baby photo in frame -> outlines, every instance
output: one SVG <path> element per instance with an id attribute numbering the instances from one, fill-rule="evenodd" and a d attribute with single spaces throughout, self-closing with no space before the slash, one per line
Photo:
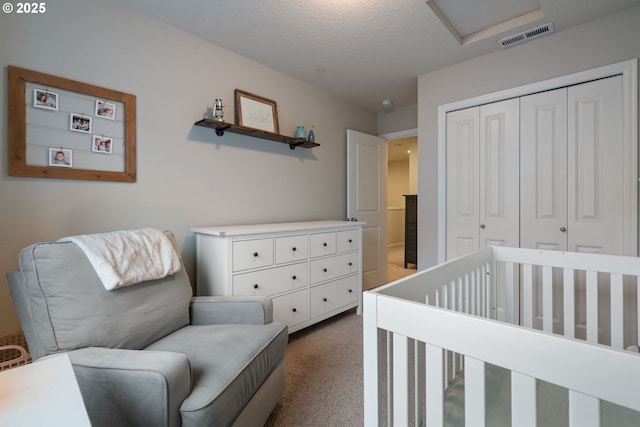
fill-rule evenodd
<path id="1" fill-rule="evenodd" d="M 55 167 L 64 167 L 71 168 L 72 166 L 73 154 L 72 150 L 68 149 L 58 148 L 49 148 L 48 151 L 49 155 L 48 156 L 48 165 Z"/>
<path id="2" fill-rule="evenodd" d="M 107 137 L 100 135 L 94 135 L 92 141 L 92 152 L 103 154 L 112 154 L 113 138 Z"/>
<path id="3" fill-rule="evenodd" d="M 106 102 L 107 101 L 96 100 L 95 109 L 95 116 L 101 118 L 112 120 L 115 120 L 116 109 L 116 105 L 112 103 Z"/>
<path id="4" fill-rule="evenodd" d="M 70 116 L 69 130 L 84 133 L 91 133 L 92 127 L 92 118 L 88 116 L 82 115 L 84 114 L 71 113 Z"/>
<path id="5" fill-rule="evenodd" d="M 34 89 L 34 94 L 33 107 L 38 108 L 58 111 L 58 100 L 59 98 L 57 93 L 49 92 L 48 90 Z"/>

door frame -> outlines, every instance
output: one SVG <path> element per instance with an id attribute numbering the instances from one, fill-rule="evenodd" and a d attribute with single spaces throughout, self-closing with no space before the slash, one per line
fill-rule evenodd
<path id="1" fill-rule="evenodd" d="M 624 225 L 631 230 L 629 241 L 625 245 L 626 252 L 638 254 L 640 250 L 638 233 L 638 93 L 638 59 L 633 59 L 530 84 L 438 106 L 438 211 L 437 262 L 441 263 L 446 261 L 446 113 L 453 111 L 554 89 L 588 82 L 621 74 L 623 82 L 623 121 L 626 125 L 623 130 L 623 141 L 625 145 L 625 158 L 627 163 L 623 166 L 629 175 L 636 178 L 631 182 L 625 181 L 624 195 L 627 203 L 624 207 Z"/>
<path id="2" fill-rule="evenodd" d="M 387 144 L 391 140 L 410 137 L 418 137 L 418 128 L 410 129 L 388 133 L 378 135 L 378 136 L 387 140 Z M 417 247 L 417 254 L 421 253 L 420 252 L 420 243 L 418 238 Z M 384 179 L 384 185 L 387 186 L 388 176 L 388 172 Z M 419 195 L 419 184 L 416 192 Z M 386 249 L 387 256 L 388 254 L 388 246 Z M 417 260 L 419 263 L 419 256 L 417 256 Z M 419 271 L 419 265 L 416 265 L 416 266 Z M 418 152 L 419 150 L 419 141 L 418 143 Z M 418 198 L 418 203 L 420 202 L 420 198 Z M 387 221 L 388 223 L 388 216 Z"/>

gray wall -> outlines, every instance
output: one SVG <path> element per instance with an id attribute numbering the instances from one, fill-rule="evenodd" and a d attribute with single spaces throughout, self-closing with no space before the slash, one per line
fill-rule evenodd
<path id="1" fill-rule="evenodd" d="M 528 84 L 626 60 L 640 57 L 640 5 L 621 12 L 517 46 L 480 57 L 420 76 L 418 80 L 419 174 L 418 180 L 419 204 L 419 268 L 423 269 L 435 264 L 437 260 L 437 236 L 438 186 L 445 184 L 438 181 L 438 146 L 437 109 L 439 105 Z"/>
<path id="2" fill-rule="evenodd" d="M 34 242 L 57 239 L 69 235 L 151 226 L 171 230 L 176 234 L 192 282 L 195 276 L 195 241 L 189 228 L 195 226 L 323 219 L 343 219 L 346 214 L 346 128 L 376 135 L 376 114 L 357 109 L 315 88 L 154 20 L 108 2 L 73 0 L 49 2 L 43 16 L 0 14 L 0 64 L 3 74 L 0 86 L 0 124 L 1 160 L 0 201 L 0 337 L 20 329 L 3 272 L 16 268 L 20 249 Z M 136 184 L 9 177 L 7 173 L 7 65 L 13 65 L 137 95 L 137 128 L 138 180 Z M 211 106 L 216 95 L 220 95 L 226 104 L 226 117 L 233 121 L 233 91 L 236 87 L 276 101 L 281 133 L 293 135 L 296 125 L 315 125 L 316 141 L 322 145 L 311 150 L 299 149 L 292 151 L 284 144 L 229 134 L 219 139 L 212 130 L 192 126 Z"/>
<path id="3" fill-rule="evenodd" d="M 406 106 L 397 108 L 392 112 L 387 113 L 379 112 L 377 120 L 378 134 L 382 135 L 416 129 L 418 128 L 418 105 L 416 104 Z"/>

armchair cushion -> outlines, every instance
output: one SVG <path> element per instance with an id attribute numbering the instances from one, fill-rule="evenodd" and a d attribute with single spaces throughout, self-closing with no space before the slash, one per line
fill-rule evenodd
<path id="1" fill-rule="evenodd" d="M 26 287 L 29 297 L 25 299 L 32 324 L 31 330 L 37 331 L 38 339 L 29 343 L 31 354 L 36 359 L 46 354 L 91 346 L 130 349 L 141 349 L 189 323 L 189 307 L 192 291 L 187 274 L 184 270 L 163 279 L 144 282 L 136 285 L 112 291 L 106 290 L 86 256 L 78 246 L 70 242 L 52 242 L 35 244 L 22 250 L 20 254 L 20 269 L 27 283 L 34 284 Z"/>
<path id="2" fill-rule="evenodd" d="M 215 325 L 187 326 L 148 346 L 146 350 L 168 351 L 182 353 L 187 356 L 191 365 L 193 380 L 193 387 L 190 395 L 185 399 L 180 408 L 183 426 L 199 426 L 205 419 L 213 426 L 227 426 L 233 421 L 275 368 L 284 361 L 288 337 L 287 326 L 279 321 L 264 325 Z"/>
<path id="3" fill-rule="evenodd" d="M 197 296 L 192 298 L 190 307 L 191 325 L 214 324 L 265 324 L 273 321 L 273 305 L 272 300 L 266 297 L 249 296 L 245 297 L 241 296 Z"/>

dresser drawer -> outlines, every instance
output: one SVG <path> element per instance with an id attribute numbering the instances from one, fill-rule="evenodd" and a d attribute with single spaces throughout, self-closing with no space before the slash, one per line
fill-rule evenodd
<path id="1" fill-rule="evenodd" d="M 336 232 L 330 232 L 328 233 L 318 233 L 310 235 L 310 258 L 318 257 L 327 255 L 331 255 L 336 253 Z"/>
<path id="2" fill-rule="evenodd" d="M 259 239 L 233 242 L 233 259 L 232 263 L 234 272 L 273 265 L 274 257 L 273 238 Z"/>
<path id="3" fill-rule="evenodd" d="M 308 276 L 307 263 L 304 262 L 296 264 L 290 265 L 252 272 L 233 275 L 233 295 L 245 295 L 268 296 L 295 289 L 308 286 Z"/>
<path id="4" fill-rule="evenodd" d="M 281 321 L 287 323 L 290 328 L 298 324 L 309 320 L 308 295 L 308 289 L 302 290 L 280 296 L 272 299 L 273 303 L 273 314 L 274 320 Z"/>
<path id="5" fill-rule="evenodd" d="M 354 275 L 314 287 L 310 289 L 309 303 L 310 307 L 310 318 L 314 318 L 353 303 L 357 303 L 359 295 L 359 275 Z"/>
<path id="6" fill-rule="evenodd" d="M 276 264 L 305 260 L 308 258 L 308 239 L 307 235 L 301 235 L 297 236 L 276 237 L 275 241 L 275 247 L 276 255 L 275 254 Z"/>
<path id="7" fill-rule="evenodd" d="M 328 280 L 359 271 L 359 253 L 349 253 L 332 257 L 323 258 L 311 261 L 309 270 L 310 278 L 310 283 L 312 284 Z"/>
<path id="8" fill-rule="evenodd" d="M 348 230 L 344 231 L 337 232 L 337 252 L 346 252 L 355 250 L 359 249 L 360 235 L 359 230 Z"/>

